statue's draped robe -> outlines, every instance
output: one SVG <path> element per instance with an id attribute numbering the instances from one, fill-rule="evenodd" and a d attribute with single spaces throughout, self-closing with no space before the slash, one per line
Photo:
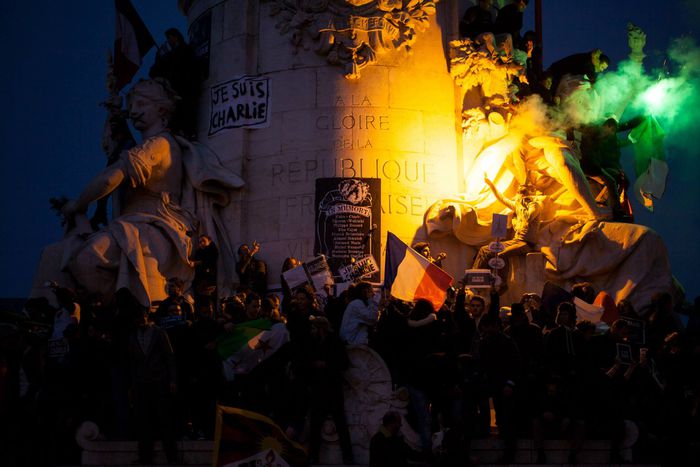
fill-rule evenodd
<path id="1" fill-rule="evenodd" d="M 124 207 L 107 227 L 87 236 L 78 236 L 76 231 L 69 232 L 62 242 L 60 267 L 61 271 L 70 273 L 76 281 L 75 285 L 105 298 L 121 288 L 127 288 L 142 305 L 166 298 L 165 283 L 169 278 L 178 277 L 188 282 L 193 278 L 194 270 L 190 258 L 192 251 L 191 237 L 199 232 L 208 234 L 220 248 L 219 284 L 232 284 L 233 272 L 234 257 L 219 208 L 228 205 L 230 191 L 244 185 L 242 179 L 221 164 L 217 156 L 205 146 L 163 133 L 122 154 L 119 162 L 127 176 L 120 187 L 120 199 Z M 55 260 L 48 261 L 44 252 L 37 276 L 47 277 L 49 273 L 44 264 L 55 264 Z M 171 191 L 159 191 L 153 187 L 171 186 Z M 36 279 L 34 289 L 38 289 Z"/>
<path id="2" fill-rule="evenodd" d="M 493 213 L 508 214 L 509 210 L 495 198 L 483 181 L 485 172 L 506 197 L 513 198 L 522 180 L 518 180 L 518 167 L 524 164 L 537 188 L 547 196 L 536 246 L 546 257 L 546 279 L 565 286 L 578 281 L 590 281 L 600 290 L 607 290 L 617 302 L 626 297 L 638 310 L 648 306 L 652 295 L 658 292 L 678 292 L 678 287 L 672 276 L 666 248 L 660 236 L 650 228 L 640 225 L 594 220 L 569 192 L 557 181 L 554 167 L 550 165 L 544 151 L 558 151 L 554 138 L 545 138 L 545 144 L 533 147 L 524 142 L 518 146 L 506 136 L 479 152 L 466 173 L 467 193 L 437 202 L 428 209 L 426 220 L 428 235 L 437 238 L 451 234 L 463 243 L 476 248 L 491 241 L 491 221 Z M 572 162 L 569 154 L 565 154 L 568 163 Z M 564 143 L 559 150 L 567 152 Z"/>

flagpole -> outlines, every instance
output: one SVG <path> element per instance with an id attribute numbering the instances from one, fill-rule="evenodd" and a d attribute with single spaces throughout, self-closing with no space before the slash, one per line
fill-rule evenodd
<path id="1" fill-rule="evenodd" d="M 538 77 L 543 71 L 543 45 L 542 22 L 542 0 L 535 0 L 535 24 L 536 44 L 540 47 L 540 52 L 537 57 L 536 64 L 535 64 Z"/>

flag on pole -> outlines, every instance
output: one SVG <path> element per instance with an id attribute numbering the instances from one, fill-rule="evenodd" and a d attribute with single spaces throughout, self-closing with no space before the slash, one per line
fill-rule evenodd
<path id="1" fill-rule="evenodd" d="M 229 382 L 235 379 L 235 375 L 246 374 L 277 351 L 283 345 L 289 341 L 289 334 L 284 323 L 273 323 L 268 319 L 258 319 L 237 324 L 232 332 L 221 335 L 216 342 L 216 349 L 223 362 L 223 374 Z"/>
<path id="2" fill-rule="evenodd" d="M 651 212 L 654 208 L 654 201 L 661 198 L 664 193 L 669 170 L 665 158 L 663 143 L 665 133 L 658 122 L 653 116 L 649 116 L 639 125 L 629 133 L 628 138 L 634 145 L 635 159 L 635 170 L 637 179 L 634 185 L 634 191 L 638 201 Z"/>
<path id="3" fill-rule="evenodd" d="M 453 282 L 453 278 L 443 270 L 404 243 L 389 231 L 387 237 L 387 246 L 385 264 L 385 273 L 384 288 L 389 291 L 393 297 L 407 301 L 413 301 L 419 299 L 425 299 L 431 302 L 436 311 L 441 307 L 446 298 L 446 292 Z"/>
<path id="4" fill-rule="evenodd" d="M 156 43 L 135 9 L 129 0 L 115 0 L 115 7 L 116 29 L 114 49 L 114 73 L 116 80 L 116 90 L 120 91 L 129 83 L 140 67 L 143 58 Z"/>
<path id="5" fill-rule="evenodd" d="M 261 465 L 279 467 L 299 467 L 308 465 L 306 452 L 302 446 L 286 437 L 282 429 L 267 417 L 257 413 L 237 408 L 222 406 L 217 407 L 213 462 L 213 467 L 245 467 Z"/>

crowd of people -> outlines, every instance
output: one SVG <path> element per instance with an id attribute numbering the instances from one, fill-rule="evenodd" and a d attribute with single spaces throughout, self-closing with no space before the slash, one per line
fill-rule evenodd
<path id="1" fill-rule="evenodd" d="M 420 437 L 420 449 L 410 449 L 400 437 L 401 417 L 389 412 L 370 447 L 372 465 L 388 465 L 377 459 L 395 458 L 395 466 L 412 459 L 432 465 L 466 465 L 474 460 L 469 451 L 470 439 L 498 436 L 505 442 L 504 461 L 512 461 L 517 437 L 531 437 L 538 449 L 538 461 L 547 462 L 543 439 L 558 438 L 570 439 L 570 461 L 575 463 L 584 438 L 612 440 L 611 459 L 679 463 L 689 458 L 690 441 L 700 434 L 698 407 L 700 395 L 700 303 L 683 310 L 689 321 L 681 326 L 669 295 L 657 295 L 642 316 L 626 300 L 607 308 L 600 324 L 580 319 L 573 297 L 592 304 L 596 296 L 590 284 L 579 284 L 572 289 L 573 296 L 558 303 L 534 293 L 524 295 L 521 302 L 502 308 L 495 287 L 487 295 L 463 286 L 450 290 L 445 304 L 438 311 L 424 299 L 411 304 L 394 299 L 361 281 L 336 297 L 330 287 L 317 293 L 308 286 L 280 292 L 256 291 L 250 285 L 262 283 L 243 271 L 235 295 L 216 304 L 208 294 L 186 294 L 181 280 L 168 281 L 168 298 L 150 309 L 142 307 L 126 289 L 120 290 L 113 305 L 78 299 L 70 289 L 55 286 L 57 308 L 41 298 L 26 302 L 25 316 L 5 328 L 0 356 L 2 404 L 2 452 L 9 465 L 47 465 L 76 460 L 75 430 L 85 419 L 96 422 L 107 439 L 139 439 L 139 462 L 151 463 L 154 439 L 161 439 L 169 461 L 177 462 L 179 439 L 213 439 L 216 403 L 249 409 L 270 416 L 291 438 L 307 444 L 311 463 L 318 461 L 323 421 L 330 416 L 336 426 L 344 463 L 355 462 L 344 410 L 344 371 L 350 366 L 345 345 L 369 345 L 385 360 L 396 386 L 407 388 L 411 402 L 406 420 Z M 290 341 L 248 373 L 228 381 L 222 377 L 222 362 L 216 342 L 245 322 L 262 318 L 286 325 Z M 240 249 L 244 264 L 258 263 L 257 271 L 265 270 L 257 245 Z M 497 417 L 495 427 L 491 422 L 491 408 Z M 206 238 L 199 248 L 212 248 Z M 630 452 L 630 435 L 637 438 Z M 300 264 L 290 257 L 284 263 Z"/>
<path id="2" fill-rule="evenodd" d="M 78 425 L 87 420 L 97 423 L 106 439 L 139 439 L 138 463 L 152 463 L 154 440 L 161 439 L 169 463 L 178 462 L 178 439 L 213 439 L 216 403 L 240 407 L 270 416 L 290 438 L 307 444 L 310 464 L 319 461 L 322 424 L 330 416 L 335 424 L 344 464 L 355 463 L 344 407 L 344 373 L 350 366 L 346 345 L 368 345 L 385 360 L 395 385 L 406 388 L 411 397 L 407 421 L 420 438 L 420 446 L 413 450 L 401 439 L 402 415 L 389 411 L 369 446 L 371 466 L 402 466 L 410 460 L 431 465 L 468 465 L 474 461 L 469 440 L 497 436 L 505 443 L 503 462 L 513 461 L 518 437 L 533 438 L 538 462 L 547 462 L 543 441 L 550 438 L 570 439 L 569 461 L 576 464 L 584 438 L 610 439 L 612 460 L 684 464 L 700 434 L 700 302 L 675 310 L 670 294 L 659 294 L 639 314 L 628 302 L 608 303 L 600 324 L 583 319 L 574 298 L 592 305 L 597 298 L 589 283 L 574 286 L 571 297 L 545 301 L 541 291 L 525 294 L 520 302 L 502 308 L 496 288 L 485 296 L 460 284 L 437 311 L 429 301 L 401 302 L 363 281 L 336 295 L 331 286 L 318 291 L 308 287 L 292 289 L 281 276 L 281 291 L 268 290 L 267 268 L 256 242 L 239 247 L 236 269 L 240 281 L 231 297 L 220 297 L 217 288 L 218 249 L 210 237 L 200 236 L 192 259 L 196 274 L 190 291 L 177 277 L 168 281 L 168 297 L 150 308 L 143 307 L 127 288 L 117 291 L 113 302 L 104 303 L 55 284 L 55 306 L 41 297 L 27 301 L 23 316 L 7 316 L 0 342 L 0 450 L 4 465 L 33 466 L 77 463 L 79 450 L 73 438 Z M 598 50 L 565 58 L 540 75 L 532 64 L 538 52 L 533 33 L 520 34 L 526 0 L 514 0 L 493 16 L 491 0 L 482 0 L 462 18 L 460 33 L 473 39 L 484 33 L 509 34 L 514 44 L 527 53 L 530 90 L 551 104 L 560 79 L 567 74 L 585 74 L 592 82 L 610 61 Z M 245 323 L 261 319 L 285 324 L 290 341 L 249 372 L 224 379 L 218 343 Z M 587 154 L 620 154 L 615 134 L 624 127 L 609 119 L 602 125 L 588 128 L 581 149 Z M 182 36 L 170 30 L 168 46 L 151 74 L 168 75 L 168 57 L 178 64 L 189 61 Z M 619 198 L 616 182 L 603 161 L 588 157 L 587 171 L 604 177 L 615 200 Z M 283 272 L 301 264 L 296 258 L 285 259 Z M 530 245 L 524 231 L 514 245 L 521 249 Z"/>
<path id="3" fill-rule="evenodd" d="M 598 48 L 564 57 L 553 62 L 546 70 L 542 68 L 542 48 L 533 30 L 521 34 L 524 13 L 529 4 L 529 0 L 512 0 L 500 9 L 495 8 L 492 0 L 478 0 L 475 5 L 467 9 L 460 22 L 460 36 L 485 47 L 492 53 L 494 60 L 518 63 L 523 66 L 524 71 L 513 76 L 509 88 L 510 102 L 518 102 L 537 95 L 546 106 L 550 120 L 556 121 L 557 129 L 566 134 L 567 143 L 576 155 L 583 173 L 601 189 L 607 188 L 607 199 L 614 221 L 633 222 L 633 216 L 626 192 L 629 182 L 621 165 L 621 147 L 630 144 L 629 139 L 620 139 L 619 135 L 624 132 L 632 131 L 651 117 L 644 115 L 637 115 L 624 122 L 620 121 L 621 116 L 610 113 L 603 115 L 588 114 L 588 110 L 571 110 L 570 106 L 587 107 L 578 102 L 577 92 L 587 90 L 593 90 L 599 78 L 609 67 L 611 59 Z M 630 24 L 628 34 L 645 35 L 637 28 Z M 597 101 L 597 97 L 590 97 L 591 102 Z M 630 57 L 635 57 L 634 49 Z"/>

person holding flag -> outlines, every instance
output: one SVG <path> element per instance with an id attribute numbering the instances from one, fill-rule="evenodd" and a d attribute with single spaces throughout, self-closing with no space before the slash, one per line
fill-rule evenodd
<path id="1" fill-rule="evenodd" d="M 453 284 L 453 278 L 447 273 L 420 253 L 411 248 L 392 233 L 388 231 L 386 244 L 387 248 L 385 263 L 385 273 L 384 288 L 393 297 L 401 300 L 413 302 L 419 299 L 425 299 L 431 303 L 435 311 L 439 310 L 447 298 L 447 289 Z"/>

